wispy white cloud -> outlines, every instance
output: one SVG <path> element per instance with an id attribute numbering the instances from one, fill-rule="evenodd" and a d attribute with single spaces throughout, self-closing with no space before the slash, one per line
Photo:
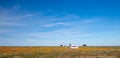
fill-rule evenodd
<path id="1" fill-rule="evenodd" d="M 82 19 L 81 22 L 85 24 L 95 23 L 96 21 L 100 19 L 101 18 L 90 18 L 86 19 Z"/>
<path id="2" fill-rule="evenodd" d="M 67 21 L 80 19 L 78 18 L 80 17 L 76 15 L 72 15 L 68 14 L 62 15 L 57 14 L 56 16 L 56 14 L 52 14 L 47 16 L 43 14 L 42 13 L 39 17 L 38 21 L 37 19 L 37 23 L 38 23 L 42 22 L 44 26 L 45 25 L 49 24 L 47 25 L 51 24 L 55 25 L 53 24 L 62 24 L 60 23 L 65 24 L 67 23 L 63 21 Z M 42 21 L 41 22 L 41 20 L 42 20 Z M 52 24 L 52 22 L 53 22 L 53 23 Z"/>
<path id="3" fill-rule="evenodd" d="M 77 37 L 85 37 L 94 36 L 91 34 L 82 33 L 82 31 L 78 31 L 78 28 L 77 30 L 75 29 L 64 29 L 62 30 L 58 30 L 46 32 L 41 32 L 31 33 L 21 34 L 21 36 L 19 35 L 21 37 L 29 38 L 33 39 L 31 38 L 40 39 L 49 39 L 47 40 L 52 39 L 73 39 Z"/>
<path id="4" fill-rule="evenodd" d="M 21 13 L 19 13 L 23 11 L 20 11 L 20 9 L 21 7 L 18 5 L 16 5 L 10 8 L 11 9 L 5 8 L 1 8 L 0 13 L 0 26 L 3 26 L 1 25 L 6 26 L 15 26 L 26 25 L 22 23 L 24 20 L 24 18 L 27 18 L 38 15 L 41 13 L 39 12 L 33 12 L 35 13 L 32 12 L 28 13 L 24 11 L 25 12 Z"/>
<path id="5" fill-rule="evenodd" d="M 51 27 L 59 25 L 69 26 L 69 24 L 64 22 L 58 22 L 58 23 L 46 24 L 42 26 L 45 27 Z"/>
<path id="6" fill-rule="evenodd" d="M 92 22 L 94 20 L 83 20 L 85 21 L 83 22 L 87 24 Z"/>
<path id="7" fill-rule="evenodd" d="M 1 12 L 0 17 L 1 18 L 0 21 L 4 23 L 1 23 L 0 25 L 10 25 L 8 26 L 13 25 L 23 25 L 23 23 L 20 23 L 24 21 L 24 23 L 28 24 L 29 25 L 30 24 L 35 25 L 33 24 L 38 24 L 39 26 L 39 24 L 43 26 L 41 27 L 51 27 L 61 25 L 68 26 L 70 23 L 68 25 L 68 21 L 74 20 L 73 21 L 77 20 L 76 21 L 80 20 L 78 21 L 82 21 L 77 23 L 81 23 L 81 22 L 86 24 L 91 23 L 95 20 L 91 19 L 81 19 L 80 16 L 72 14 L 68 14 L 62 15 L 56 14 L 46 15 L 48 16 L 44 15 L 46 13 L 40 12 L 28 12 L 30 13 L 26 12 L 26 14 L 24 10 L 24 13 L 18 13 L 21 8 L 20 5 L 15 5 L 15 6 L 10 9 L 10 10 L 2 8 L 4 9 L 0 11 Z M 31 21 L 30 20 L 31 16 L 32 18 L 32 20 Z M 67 21 L 67 22 L 63 22 L 66 21 Z M 30 21 L 30 22 L 27 22 L 29 21 Z M 76 24 L 75 22 L 74 24 Z M 14 14 L 16 15 L 13 15 Z M 32 23 L 33 22 L 35 23 Z"/>
<path id="8" fill-rule="evenodd" d="M 0 26 L 16 26 L 25 25 L 21 23 L 20 23 L 8 22 L 0 22 Z"/>
<path id="9" fill-rule="evenodd" d="M 16 36 L 18 38 L 25 38 L 26 40 L 25 39 L 26 44 L 29 43 L 29 44 L 32 43 L 35 45 L 54 45 L 67 44 L 72 43 L 74 44 L 79 41 L 76 40 L 81 39 L 92 37 L 94 36 L 94 34 L 86 33 L 82 32 L 84 31 L 79 31 L 81 30 L 74 28 L 76 29 L 72 28 L 74 29 L 71 28 L 69 29 L 55 30 L 54 31 L 42 32 L 34 32 L 24 33 L 13 35 Z"/>

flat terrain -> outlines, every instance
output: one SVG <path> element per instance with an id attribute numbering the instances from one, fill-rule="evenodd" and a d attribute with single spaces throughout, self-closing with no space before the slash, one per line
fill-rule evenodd
<path id="1" fill-rule="evenodd" d="M 0 58 L 120 58 L 120 47 L 118 46 L 86 46 L 84 47 L 82 46 L 77 49 L 71 49 L 68 47 L 52 46 L 0 46 Z"/>

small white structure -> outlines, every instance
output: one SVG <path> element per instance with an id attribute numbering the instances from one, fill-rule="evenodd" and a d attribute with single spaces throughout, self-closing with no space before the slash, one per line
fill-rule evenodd
<path id="1" fill-rule="evenodd" d="M 69 47 L 72 49 L 78 49 L 78 46 L 77 45 L 73 45 Z"/>

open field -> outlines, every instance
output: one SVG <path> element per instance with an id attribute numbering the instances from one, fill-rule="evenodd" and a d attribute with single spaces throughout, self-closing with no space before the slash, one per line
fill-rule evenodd
<path id="1" fill-rule="evenodd" d="M 105 47 L 106 46 L 102 47 L 103 46 L 99 47 L 95 46 L 90 46 L 82 47 L 82 46 L 77 49 L 71 49 L 68 47 L 52 46 L 9 46 L 11 47 L 5 46 L 1 46 L 0 49 L 0 58 L 120 58 L 120 47 L 111 47 L 113 46 L 109 47 L 111 46 Z"/>

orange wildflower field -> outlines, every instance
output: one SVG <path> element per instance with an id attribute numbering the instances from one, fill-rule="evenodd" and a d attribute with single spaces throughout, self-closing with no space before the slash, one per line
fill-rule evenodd
<path id="1" fill-rule="evenodd" d="M 120 47 L 112 47 L 108 46 L 108 47 L 105 46 L 101 47 L 103 46 L 99 47 L 101 46 L 96 47 L 98 46 L 84 46 L 86 47 L 81 46 L 77 49 L 72 49 L 68 47 L 52 46 L 1 46 L 0 49 L 0 58 L 120 58 Z"/>

